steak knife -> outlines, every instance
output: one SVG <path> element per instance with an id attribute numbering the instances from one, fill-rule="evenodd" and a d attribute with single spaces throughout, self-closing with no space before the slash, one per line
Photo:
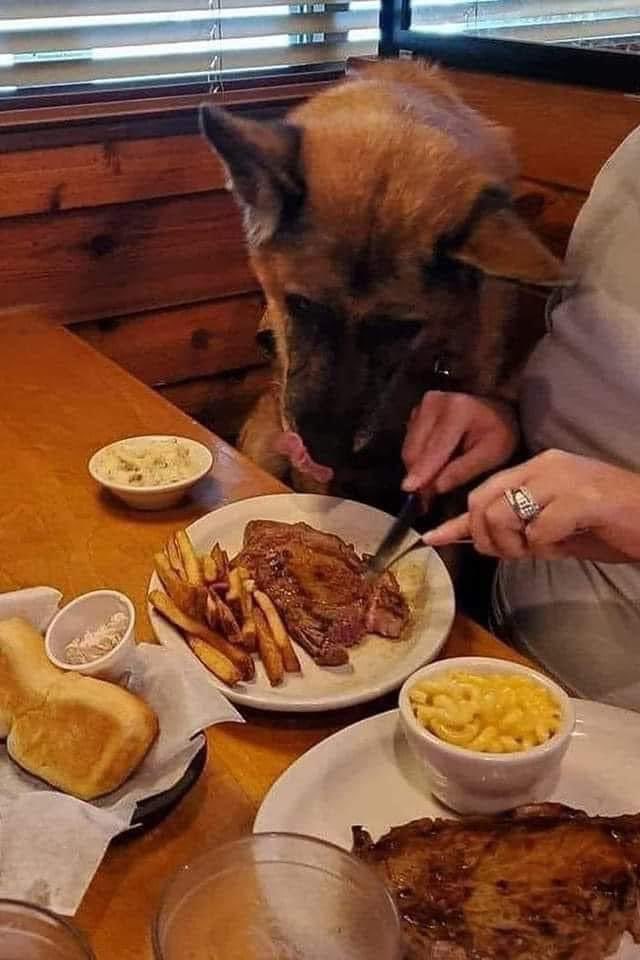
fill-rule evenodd
<path id="1" fill-rule="evenodd" d="M 373 577 L 382 573 L 393 559 L 399 545 L 420 514 L 422 510 L 420 496 L 417 492 L 408 495 L 399 513 L 374 554 L 368 561 L 367 577 Z M 418 540 L 416 544 L 422 541 Z"/>

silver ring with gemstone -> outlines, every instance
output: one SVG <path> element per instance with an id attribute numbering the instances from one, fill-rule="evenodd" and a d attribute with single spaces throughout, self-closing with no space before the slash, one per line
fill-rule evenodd
<path id="1" fill-rule="evenodd" d="M 525 487 L 509 488 L 504 491 L 504 498 L 519 520 L 525 525 L 529 524 L 538 517 L 542 509 L 529 490 Z"/>

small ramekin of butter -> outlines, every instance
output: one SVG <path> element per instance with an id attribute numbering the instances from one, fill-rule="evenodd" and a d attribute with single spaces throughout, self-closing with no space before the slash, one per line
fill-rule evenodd
<path id="1" fill-rule="evenodd" d="M 534 670 L 520 664 L 480 657 L 461 657 L 429 664 L 409 677 L 401 689 L 399 703 L 402 726 L 413 753 L 426 768 L 430 789 L 442 803 L 461 814 L 490 814 L 544 799 L 551 788 L 569 744 L 575 723 L 575 712 L 570 698 L 556 683 Z"/>
<path id="2" fill-rule="evenodd" d="M 130 506 L 145 510 L 158 510 L 167 508 L 179 502 L 191 488 L 211 470 L 213 463 L 212 453 L 206 446 L 189 438 L 163 435 L 149 435 L 122 439 L 103 447 L 92 456 L 88 465 L 89 473 L 98 483 Z"/>
<path id="3" fill-rule="evenodd" d="M 117 680 L 125 673 L 130 665 L 135 653 L 135 611 L 132 603 L 126 595 L 114 590 L 98 590 L 77 597 L 59 611 L 48 626 L 45 636 L 45 649 L 50 661 L 60 669 L 102 679 Z"/>

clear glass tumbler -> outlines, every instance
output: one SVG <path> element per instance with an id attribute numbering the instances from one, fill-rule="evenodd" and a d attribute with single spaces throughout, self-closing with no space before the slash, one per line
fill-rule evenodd
<path id="1" fill-rule="evenodd" d="M 392 899 L 373 870 L 339 848 L 318 840 L 294 835 L 265 833 L 256 835 L 213 849 L 182 869 L 170 881 L 154 921 L 153 938 L 156 960 L 373 960 L 400 960 L 400 922 Z"/>
<path id="2" fill-rule="evenodd" d="M 78 931 L 63 919 L 44 909 L 18 901 L 0 899 L 0 960 L 94 960 L 94 955 Z"/>

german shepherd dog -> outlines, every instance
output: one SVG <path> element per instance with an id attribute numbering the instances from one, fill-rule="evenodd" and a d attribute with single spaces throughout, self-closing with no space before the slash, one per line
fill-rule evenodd
<path id="1" fill-rule="evenodd" d="M 202 130 L 226 166 L 230 186 L 241 206 L 252 265 L 266 295 L 267 309 L 258 338 L 273 345 L 275 385 L 260 398 L 241 433 L 240 448 L 255 462 L 277 476 L 285 478 L 292 464 L 295 489 L 335 493 L 395 510 L 402 476 L 401 447 L 409 414 L 427 390 L 445 388 L 494 397 L 513 398 L 519 375 L 509 347 L 513 342 L 515 284 L 551 287 L 560 283 L 560 265 L 517 217 L 511 198 L 517 172 L 507 134 L 464 104 L 436 68 L 414 61 L 377 62 L 294 110 L 283 123 L 259 123 L 207 106 L 201 111 Z"/>

